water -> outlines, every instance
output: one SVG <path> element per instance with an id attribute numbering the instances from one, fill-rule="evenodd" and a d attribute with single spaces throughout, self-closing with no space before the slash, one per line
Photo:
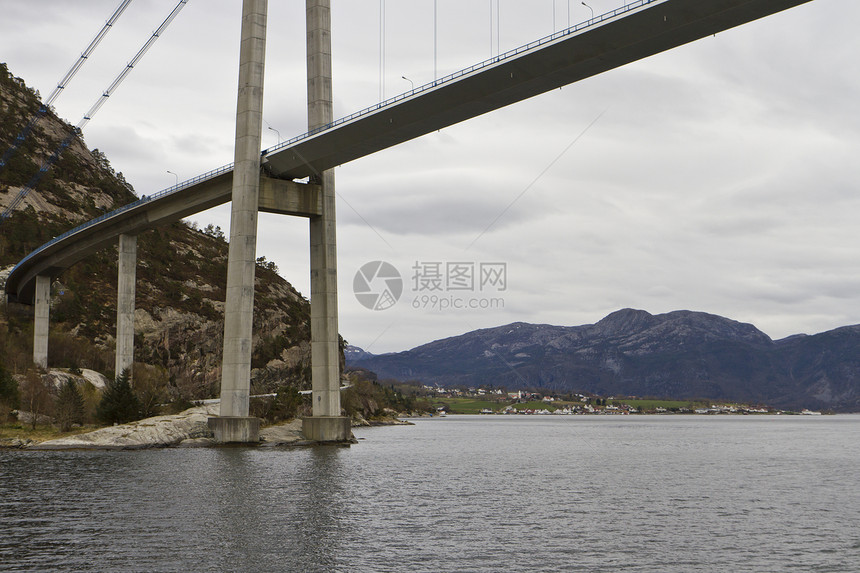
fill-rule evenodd
<path id="1" fill-rule="evenodd" d="M 241 448 L 123 452 L 0 452 L 0 571 L 453 571 L 860 571 L 860 416 L 788 417 L 645 416 L 639 417 L 451 417 L 417 421 L 416 426 L 356 429 L 360 443 L 350 448 L 325 447 L 287 450 Z"/>

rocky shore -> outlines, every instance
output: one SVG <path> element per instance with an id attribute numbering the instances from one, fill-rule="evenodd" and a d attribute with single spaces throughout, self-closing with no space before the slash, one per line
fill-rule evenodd
<path id="1" fill-rule="evenodd" d="M 218 403 L 193 407 L 178 414 L 153 417 L 130 423 L 103 428 L 91 432 L 40 442 L 35 442 L 25 438 L 13 438 L 0 441 L 0 447 L 34 450 L 70 450 L 77 449 L 126 450 L 177 447 L 212 447 L 217 445 L 207 424 L 207 419 L 218 414 Z M 260 428 L 260 447 L 293 446 L 314 445 L 302 436 L 302 420 L 297 419 L 283 424 Z M 398 419 L 395 414 L 382 419 L 370 421 L 360 418 L 353 421 L 353 426 L 412 425 L 409 421 Z"/>
<path id="2" fill-rule="evenodd" d="M 421 414 L 405 412 L 399 413 L 390 409 L 384 409 L 381 416 L 367 419 L 359 413 L 355 414 L 352 419 L 352 427 L 370 427 L 379 426 L 402 425 L 413 425 L 413 423 L 403 419 L 405 417 L 421 417 Z"/>
<path id="3" fill-rule="evenodd" d="M 79 449 L 124 450 L 175 447 L 209 447 L 217 445 L 207 424 L 207 419 L 218 413 L 218 404 L 209 404 L 188 409 L 176 415 L 157 416 L 126 424 L 103 428 L 87 433 L 36 443 L 20 438 L 9 440 L 3 446 L 34 450 L 66 450 Z M 265 427 L 260 430 L 260 446 L 309 445 L 302 435 L 302 420 L 294 420 L 282 425 Z"/>

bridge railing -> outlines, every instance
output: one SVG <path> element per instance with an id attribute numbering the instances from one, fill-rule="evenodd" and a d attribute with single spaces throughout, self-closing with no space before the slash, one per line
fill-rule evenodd
<path id="1" fill-rule="evenodd" d="M 22 265 L 35 256 L 57 243 L 76 233 L 80 232 L 105 220 L 116 216 L 144 204 L 174 193 L 202 182 L 232 171 L 233 167 L 232 163 L 208 172 L 148 196 L 143 196 L 138 200 L 123 206 L 118 209 L 104 214 L 72 229 L 52 239 L 33 251 L 21 260 L 12 270 L 11 275 Z"/>
<path id="2" fill-rule="evenodd" d="M 329 129 L 333 128 L 374 112 L 403 100 L 474 72 L 488 67 L 559 39 L 603 22 L 619 15 L 655 2 L 661 2 L 665 0 L 635 0 L 615 9 L 581 22 L 572 26 L 505 52 L 422 85 L 345 116 L 339 118 L 329 123 L 294 137 L 265 150 L 264 154 L 276 152 L 302 141 Z"/>
<path id="3" fill-rule="evenodd" d="M 572 26 L 482 61 L 392 97 L 297 136 L 262 151 L 262 155 L 273 153 L 328 130 L 397 103 L 401 101 L 472 73 L 517 56 L 561 38 L 578 32 L 630 11 L 655 2 L 661 2 L 666 0 L 635 0 L 615 9 L 576 24 Z M 66 238 L 112 217 L 116 216 L 138 206 L 177 192 L 199 183 L 229 172 L 234 168 L 232 163 L 208 172 L 133 202 L 72 229 L 44 244 L 23 258 L 12 271 L 12 275 L 22 265 L 33 257 Z"/>

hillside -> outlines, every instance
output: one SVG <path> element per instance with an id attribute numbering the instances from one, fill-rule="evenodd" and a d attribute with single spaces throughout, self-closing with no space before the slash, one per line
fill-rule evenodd
<path id="1" fill-rule="evenodd" d="M 135 324 L 135 360 L 155 368 L 168 385 L 171 398 L 186 400 L 213 396 L 219 392 L 228 245 L 220 228 L 195 229 L 181 222 L 139 235 Z M 37 246 L 72 227 L 137 199 L 134 191 L 99 150 L 89 150 L 79 133 L 57 164 L 7 220 L 0 223 L 0 286 L 13 265 Z M 78 263 L 55 280 L 52 290 L 49 366 L 90 368 L 112 376 L 116 311 L 116 247 L 104 250 Z M 261 260 L 257 270 L 255 302 L 252 392 L 269 392 L 282 385 L 310 386 L 309 302 L 278 274 L 274 265 Z M 73 128 L 49 110 L 0 174 L 0 209 L 4 209 Z M 39 96 L 0 64 L 0 149 L 4 152 L 39 108 Z M 22 372 L 32 364 L 32 308 L 5 308 L 0 318 L 0 359 L 9 371 Z"/>
<path id="2" fill-rule="evenodd" d="M 532 388 L 563 392 L 591 392 L 596 394 L 667 397 L 683 399 L 704 398 L 766 403 L 777 407 L 860 411 L 860 326 L 850 326 L 812 336 L 795 336 L 775 342 L 752 325 L 701 312 L 677 311 L 655 316 L 641 310 L 626 309 L 614 312 L 595 324 L 569 327 L 518 323 L 470 332 L 460 336 L 436 341 L 405 352 L 375 356 L 356 349 L 347 352 L 347 365 L 373 370 L 382 378 L 414 379 L 446 386 L 497 385 L 511 389 Z"/>

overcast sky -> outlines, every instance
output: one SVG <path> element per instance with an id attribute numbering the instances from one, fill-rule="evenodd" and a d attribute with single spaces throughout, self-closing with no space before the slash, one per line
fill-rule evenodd
<path id="1" fill-rule="evenodd" d="M 570 325 L 593 323 L 614 310 L 629 307 L 660 313 L 678 309 L 703 311 L 754 324 L 774 339 L 860 323 L 860 41 L 860 3 L 849 0 L 815 0 L 805 5 L 509 107 L 342 166 L 336 170 L 341 334 L 351 343 L 375 353 L 404 350 L 432 340 L 517 321 Z M 142 196 L 174 184 L 174 171 L 182 181 L 232 161 L 241 0 L 192 0 L 84 131 L 87 146 L 100 149 Z M 343 116 L 403 91 L 426 82 L 567 26 L 590 17 L 588 7 L 564 0 L 437 0 L 435 37 L 433 0 L 386 1 L 381 35 L 380 0 L 332 0 L 335 116 Z M 46 97 L 118 5 L 120 0 L 0 0 L 0 61 Z M 304 1 L 270 2 L 264 120 L 264 147 L 306 131 Z M 54 107 L 74 125 L 175 6 L 176 0 L 135 0 Z M 282 275 L 303 293 L 309 295 L 307 220 L 260 214 L 258 254 L 276 262 Z M 367 261 L 388 261 L 403 277 L 403 294 L 394 307 L 369 311 L 353 296 L 354 276 Z M 193 216 L 196 222 L 229 228 L 229 205 Z M 498 308 L 433 309 L 433 294 L 448 303 Z M 588 2 L 598 14 L 621 5 L 621 0 Z M 430 291 L 438 267 L 441 291 Z M 505 286 L 496 279 L 504 263 Z"/>

